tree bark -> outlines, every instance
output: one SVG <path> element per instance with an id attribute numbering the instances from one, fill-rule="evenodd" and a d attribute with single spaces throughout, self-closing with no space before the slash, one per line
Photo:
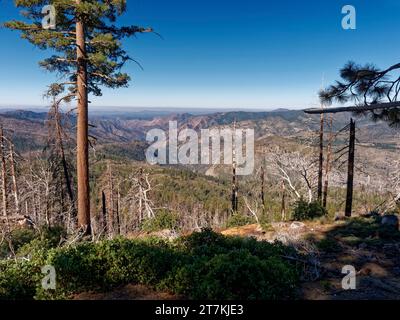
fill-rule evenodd
<path id="1" fill-rule="evenodd" d="M 348 169 L 347 188 L 346 203 L 345 212 L 345 216 L 350 217 L 352 212 L 353 191 L 354 169 L 355 147 L 355 123 L 353 119 L 351 119 L 350 126 L 350 135 L 349 148 Z"/>
<path id="2" fill-rule="evenodd" d="M 77 169 L 78 191 L 78 227 L 86 234 L 91 234 L 90 215 L 90 200 L 89 177 L 89 161 L 88 126 L 88 102 L 87 79 L 87 68 L 85 38 L 85 26 L 81 17 L 77 16 L 76 19 L 76 33 L 77 55 L 77 97 L 78 101 L 77 136 Z M 81 0 L 76 0 L 77 5 L 81 4 Z"/>

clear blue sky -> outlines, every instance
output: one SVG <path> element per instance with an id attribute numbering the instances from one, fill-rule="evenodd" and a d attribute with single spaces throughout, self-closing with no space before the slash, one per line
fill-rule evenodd
<path id="1" fill-rule="evenodd" d="M 338 78 L 338 69 L 350 59 L 361 63 L 372 62 L 383 68 L 399 61 L 400 56 L 399 28 L 400 0 L 306 0 L 302 1 L 286 0 L 273 1 L 263 0 L 236 1 L 232 0 L 128 0 L 128 11 L 122 19 L 122 23 L 151 26 L 164 36 L 164 41 L 152 34 L 141 35 L 126 42 L 126 49 L 145 67 L 143 72 L 133 62 L 125 69 L 133 78 L 129 88 L 114 90 L 104 90 L 104 97 L 91 99 L 95 106 L 207 107 L 264 108 L 285 107 L 298 108 L 312 106 L 317 103 L 317 92 L 320 88 L 323 74 L 327 85 Z M 1 48 L 0 53 L 0 105 L 45 105 L 42 94 L 47 86 L 56 76 L 39 69 L 37 62 L 48 54 L 19 39 L 18 33 L 0 29 Z M 341 8 L 346 4 L 353 4 L 357 11 L 357 30 L 345 30 L 341 29 Z M 0 4 L 0 22 L 18 18 L 18 12 L 11 0 L 2 0 Z"/>

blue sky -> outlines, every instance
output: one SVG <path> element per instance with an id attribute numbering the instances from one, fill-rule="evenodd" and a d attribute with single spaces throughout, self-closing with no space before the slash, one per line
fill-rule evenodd
<path id="1" fill-rule="evenodd" d="M 398 38 L 399 28 L 400 1 L 396 0 L 306 0 L 302 1 L 286 0 L 273 1 L 265 0 L 237 1 L 233 0 L 128 0 L 128 11 L 122 18 L 121 23 L 147 26 L 151 26 L 164 36 L 164 40 L 150 34 L 140 35 L 125 42 L 126 50 L 145 67 L 142 72 L 133 62 L 124 69 L 133 77 L 130 87 L 114 90 L 105 89 L 102 97 L 91 99 L 93 106 L 250 108 L 300 108 L 314 106 L 318 103 L 317 94 L 324 76 L 326 85 L 338 78 L 338 71 L 348 59 L 363 63 L 372 62 L 382 68 L 398 62 L 400 49 Z M 55 76 L 40 69 L 37 62 L 49 54 L 20 39 L 18 33 L 0 28 L 1 47 L 0 54 L 0 105 L 47 105 L 42 95 L 47 85 L 54 80 Z M 354 5 L 357 13 L 357 30 L 345 30 L 341 29 L 342 7 L 347 4 Z M 0 22 L 18 18 L 18 11 L 11 0 L 2 0 L 0 4 Z"/>

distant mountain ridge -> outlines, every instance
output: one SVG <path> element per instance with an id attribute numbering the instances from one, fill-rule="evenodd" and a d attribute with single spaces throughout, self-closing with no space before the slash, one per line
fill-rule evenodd
<path id="1" fill-rule="evenodd" d="M 90 134 L 96 137 L 99 143 L 122 143 L 145 140 L 146 133 L 151 129 L 156 128 L 167 130 L 170 121 L 177 121 L 180 128 L 187 128 L 200 129 L 212 127 L 229 126 L 235 121 L 242 127 L 255 128 L 256 137 L 261 137 L 267 135 L 289 136 L 296 135 L 301 136 L 307 132 L 319 130 L 319 116 L 305 114 L 302 110 L 277 109 L 279 110 L 255 112 L 249 111 L 239 111 L 217 112 L 209 114 L 193 114 L 186 112 L 159 115 L 155 113 L 151 115 L 115 112 L 111 114 L 95 113 L 90 114 Z M 32 147 L 42 146 L 46 143 L 47 131 L 46 121 L 47 117 L 47 112 L 37 112 L 26 110 L 0 111 L 0 123 L 8 134 L 15 140 L 18 146 L 24 150 L 28 150 Z M 381 139 L 392 139 L 396 132 L 383 123 L 379 124 L 373 123 L 365 118 L 357 119 L 357 126 L 368 139 L 368 135 Z M 335 118 L 335 127 L 338 129 L 346 125 L 349 121 L 351 114 L 337 114 Z M 74 126 L 75 116 L 71 116 L 71 121 Z"/>

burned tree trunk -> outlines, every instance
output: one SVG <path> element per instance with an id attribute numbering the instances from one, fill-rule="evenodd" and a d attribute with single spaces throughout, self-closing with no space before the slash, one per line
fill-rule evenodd
<path id="1" fill-rule="evenodd" d="M 234 121 L 233 139 L 232 158 L 232 183 L 231 204 L 231 209 L 233 214 L 238 212 L 238 189 L 237 185 L 236 164 L 236 146 L 235 142 L 236 126 L 236 121 Z"/>
<path id="2" fill-rule="evenodd" d="M 284 221 L 286 220 L 286 210 L 285 206 L 286 200 L 286 190 L 284 181 L 282 181 L 281 191 L 282 193 L 281 210 L 281 220 Z"/>
<path id="3" fill-rule="evenodd" d="M 10 157 L 11 173 L 13 185 L 13 189 L 15 204 L 15 208 L 17 216 L 20 212 L 19 203 L 19 194 L 17 181 L 16 176 L 15 164 L 14 153 L 14 146 L 12 142 L 10 141 L 9 140 L 10 150 Z"/>
<path id="4" fill-rule="evenodd" d="M 105 233 L 106 235 L 107 233 L 107 215 L 106 200 L 106 196 L 104 191 L 102 191 L 102 215 L 103 229 Z"/>
<path id="5" fill-rule="evenodd" d="M 7 208 L 8 210 L 7 195 L 7 176 L 6 169 L 5 146 L 5 142 L 3 129 L 1 126 L 0 131 L 0 139 L 1 147 L 0 145 L 1 154 L 1 158 L 2 166 L 1 164 L 2 170 L 1 168 L 2 174 L 2 197 L 3 211 L 3 215 L 6 216 L 8 215 Z"/>
<path id="6" fill-rule="evenodd" d="M 117 193 L 116 210 L 116 218 L 117 230 L 117 234 L 120 235 L 121 233 L 120 217 L 119 213 L 120 207 L 120 187 L 118 183 L 117 189 Z"/>
<path id="7" fill-rule="evenodd" d="M 333 128 L 333 115 L 331 115 L 330 120 L 330 133 L 328 145 L 327 150 L 327 154 L 325 168 L 325 177 L 323 193 L 323 207 L 326 208 L 327 204 L 328 191 L 329 177 L 330 169 L 331 163 L 330 165 L 332 150 L 332 145 L 334 137 Z"/>
<path id="8" fill-rule="evenodd" d="M 319 142 L 319 159 L 318 174 L 318 178 L 317 197 L 318 201 L 320 204 L 322 200 L 322 196 L 323 170 L 323 166 L 324 158 L 323 154 L 324 144 L 323 140 L 324 138 L 324 116 L 322 113 L 320 116 L 320 121 Z"/>
<path id="9" fill-rule="evenodd" d="M 263 166 L 261 166 L 261 177 L 260 175 L 261 181 L 261 190 L 260 197 L 263 215 L 265 212 L 265 178 L 265 171 Z"/>
<path id="10" fill-rule="evenodd" d="M 350 124 L 350 137 L 349 146 L 348 167 L 347 188 L 346 203 L 345 212 L 345 216 L 350 217 L 352 212 L 353 190 L 354 170 L 355 148 L 355 122 L 352 118 Z"/>
<path id="11" fill-rule="evenodd" d="M 109 161 L 108 164 L 108 202 L 109 206 L 108 215 L 108 229 L 110 236 L 114 236 L 114 193 L 113 180 L 111 163 Z"/>

